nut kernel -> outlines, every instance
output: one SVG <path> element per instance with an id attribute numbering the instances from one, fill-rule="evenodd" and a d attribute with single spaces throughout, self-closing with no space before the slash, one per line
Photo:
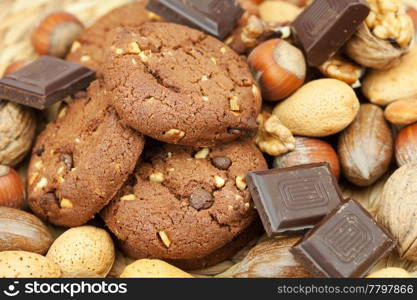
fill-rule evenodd
<path id="1" fill-rule="evenodd" d="M 182 139 L 185 135 L 185 132 L 177 129 L 170 129 L 164 133 L 164 135 L 169 137 L 172 138 L 173 141 L 178 141 Z"/>
<path id="2" fill-rule="evenodd" d="M 91 57 L 87 55 L 83 55 L 85 56 L 81 56 L 80 61 L 83 62 L 87 62 L 91 60 Z"/>
<path id="3" fill-rule="evenodd" d="M 63 198 L 60 203 L 60 207 L 63 208 L 73 208 L 73 204 L 69 199 Z"/>
<path id="4" fill-rule="evenodd" d="M 232 96 L 229 100 L 230 110 L 235 111 L 233 112 L 238 112 L 240 111 L 240 107 L 238 101 L 238 97 L 234 96 Z"/>
<path id="5" fill-rule="evenodd" d="M 70 52 L 72 53 L 76 51 L 81 47 L 81 43 L 77 41 L 74 41 L 71 47 Z"/>
<path id="6" fill-rule="evenodd" d="M 149 180 L 152 182 L 160 183 L 164 181 L 164 174 L 160 172 L 156 172 L 158 173 L 154 173 L 149 176 Z"/>
<path id="7" fill-rule="evenodd" d="M 135 194 L 128 194 L 123 196 L 119 199 L 122 201 L 132 201 L 137 200 L 137 198 Z"/>
<path id="8" fill-rule="evenodd" d="M 171 244 L 171 242 L 168 237 L 166 233 L 163 231 L 159 231 L 158 234 L 161 240 L 166 247 L 169 248 Z"/>
<path id="9" fill-rule="evenodd" d="M 43 166 L 43 165 L 42 161 L 38 161 L 34 164 L 34 168 L 38 170 L 42 168 Z"/>
<path id="10" fill-rule="evenodd" d="M 141 50 L 139 46 L 136 42 L 131 42 L 128 46 L 128 53 L 131 54 L 137 54 L 141 53 Z"/>
<path id="11" fill-rule="evenodd" d="M 226 181 L 225 179 L 219 176 L 215 176 L 215 185 L 217 188 L 221 188 L 225 185 Z"/>
<path id="12" fill-rule="evenodd" d="M 241 176 L 237 176 L 236 179 L 236 186 L 237 186 L 239 190 L 243 191 L 245 190 L 247 186 L 245 178 Z"/>
<path id="13" fill-rule="evenodd" d="M 207 158 L 208 154 L 209 156 L 210 150 L 209 148 L 203 148 L 194 155 L 194 158 L 199 159 L 203 159 Z"/>
<path id="14" fill-rule="evenodd" d="M 34 189 L 36 191 L 38 191 L 47 186 L 48 182 L 48 180 L 44 177 L 42 177 L 37 184 Z"/>

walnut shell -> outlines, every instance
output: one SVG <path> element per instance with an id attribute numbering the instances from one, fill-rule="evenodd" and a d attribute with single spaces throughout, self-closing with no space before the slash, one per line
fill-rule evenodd
<path id="1" fill-rule="evenodd" d="M 295 243 L 299 241 L 300 237 L 285 237 L 281 236 L 265 240 L 250 250 L 246 257 L 242 261 L 235 265 L 225 272 L 216 277 L 228 278 L 230 277 L 235 278 L 300 278 L 311 277 L 311 275 L 297 262 L 289 251 Z"/>
<path id="2" fill-rule="evenodd" d="M 401 257 L 413 261 L 417 261 L 417 224 L 416 220 L 417 210 L 417 176 L 415 175 L 417 171 L 417 164 L 406 164 L 394 172 L 388 180 L 384 187 L 380 201 L 380 205 L 377 217 L 380 222 L 389 230 L 398 242 L 398 251 Z"/>
<path id="3" fill-rule="evenodd" d="M 388 41 L 378 38 L 371 33 L 366 23 L 362 23 L 357 31 L 351 39 L 347 43 L 345 47 L 345 51 L 348 56 L 362 66 L 378 69 L 388 69 L 395 65 L 404 54 L 408 52 L 409 47 L 396 47 Z"/>
<path id="4" fill-rule="evenodd" d="M 355 120 L 340 136 L 338 146 L 338 152 L 344 176 L 351 182 L 359 186 L 369 186 L 378 180 L 388 169 L 393 156 L 393 139 L 389 125 L 385 120 L 383 110 L 378 106 L 371 104 L 362 104 Z"/>
<path id="5" fill-rule="evenodd" d="M 37 121 L 35 116 L 32 110 L 14 103 L 0 100 L 0 164 L 11 166 L 15 166 L 22 161 L 31 148 L 32 142 L 34 138 Z"/>

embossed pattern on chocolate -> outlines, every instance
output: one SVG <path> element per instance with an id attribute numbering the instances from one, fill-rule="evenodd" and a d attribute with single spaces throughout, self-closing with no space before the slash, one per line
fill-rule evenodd
<path id="1" fill-rule="evenodd" d="M 268 235 L 273 235 L 290 230 L 298 230 L 312 227 L 326 215 L 341 203 L 342 197 L 335 178 L 330 171 L 328 163 L 318 163 L 289 168 L 268 170 L 252 172 L 248 175 L 247 180 L 251 193 Z"/>
<path id="2" fill-rule="evenodd" d="M 376 263 L 390 252 L 396 245 L 389 234 L 384 228 L 377 224 L 365 209 L 360 204 L 353 200 L 348 200 L 320 222 L 316 227 L 306 234 L 303 240 L 293 247 L 291 251 L 297 259 L 305 265 L 311 273 L 318 277 L 336 277 L 340 278 L 355 277 L 363 277 Z"/>
<path id="3" fill-rule="evenodd" d="M 309 63 L 314 66 L 318 66 L 323 63 L 341 48 L 350 37 L 354 34 L 356 30 L 369 14 L 370 8 L 365 0 L 316 0 L 298 16 L 292 25 L 298 41 L 304 52 Z"/>

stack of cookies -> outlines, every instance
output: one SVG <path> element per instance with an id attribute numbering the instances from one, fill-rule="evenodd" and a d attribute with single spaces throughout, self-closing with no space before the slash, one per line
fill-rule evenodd
<path id="1" fill-rule="evenodd" d="M 142 1 L 116 9 L 87 30 L 74 44 L 68 59 L 97 70 L 97 80 L 91 84 L 87 91 L 61 110 L 57 120 L 49 124 L 36 141 L 28 173 L 29 183 L 28 190 L 30 207 L 39 216 L 57 226 L 73 227 L 83 225 L 99 214 L 126 254 L 135 259 L 149 257 L 162 259 L 186 269 L 196 269 L 217 263 L 231 256 L 260 233 L 260 226 L 245 179 L 248 172 L 268 168 L 263 155 L 251 139 L 257 131 L 256 118 L 261 108 L 261 98 L 258 88 L 245 60 L 220 41 L 202 32 L 181 25 L 151 21 Z"/>

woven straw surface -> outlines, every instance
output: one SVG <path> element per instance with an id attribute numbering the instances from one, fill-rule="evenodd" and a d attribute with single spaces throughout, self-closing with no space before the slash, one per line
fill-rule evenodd
<path id="1" fill-rule="evenodd" d="M 30 43 L 30 34 L 39 19 L 52 11 L 63 10 L 70 12 L 77 16 L 87 26 L 91 25 L 95 20 L 113 8 L 133 0 L 0 0 L 0 30 L 0 74 L 2 74 L 5 68 L 12 62 L 16 60 L 36 57 Z"/>

